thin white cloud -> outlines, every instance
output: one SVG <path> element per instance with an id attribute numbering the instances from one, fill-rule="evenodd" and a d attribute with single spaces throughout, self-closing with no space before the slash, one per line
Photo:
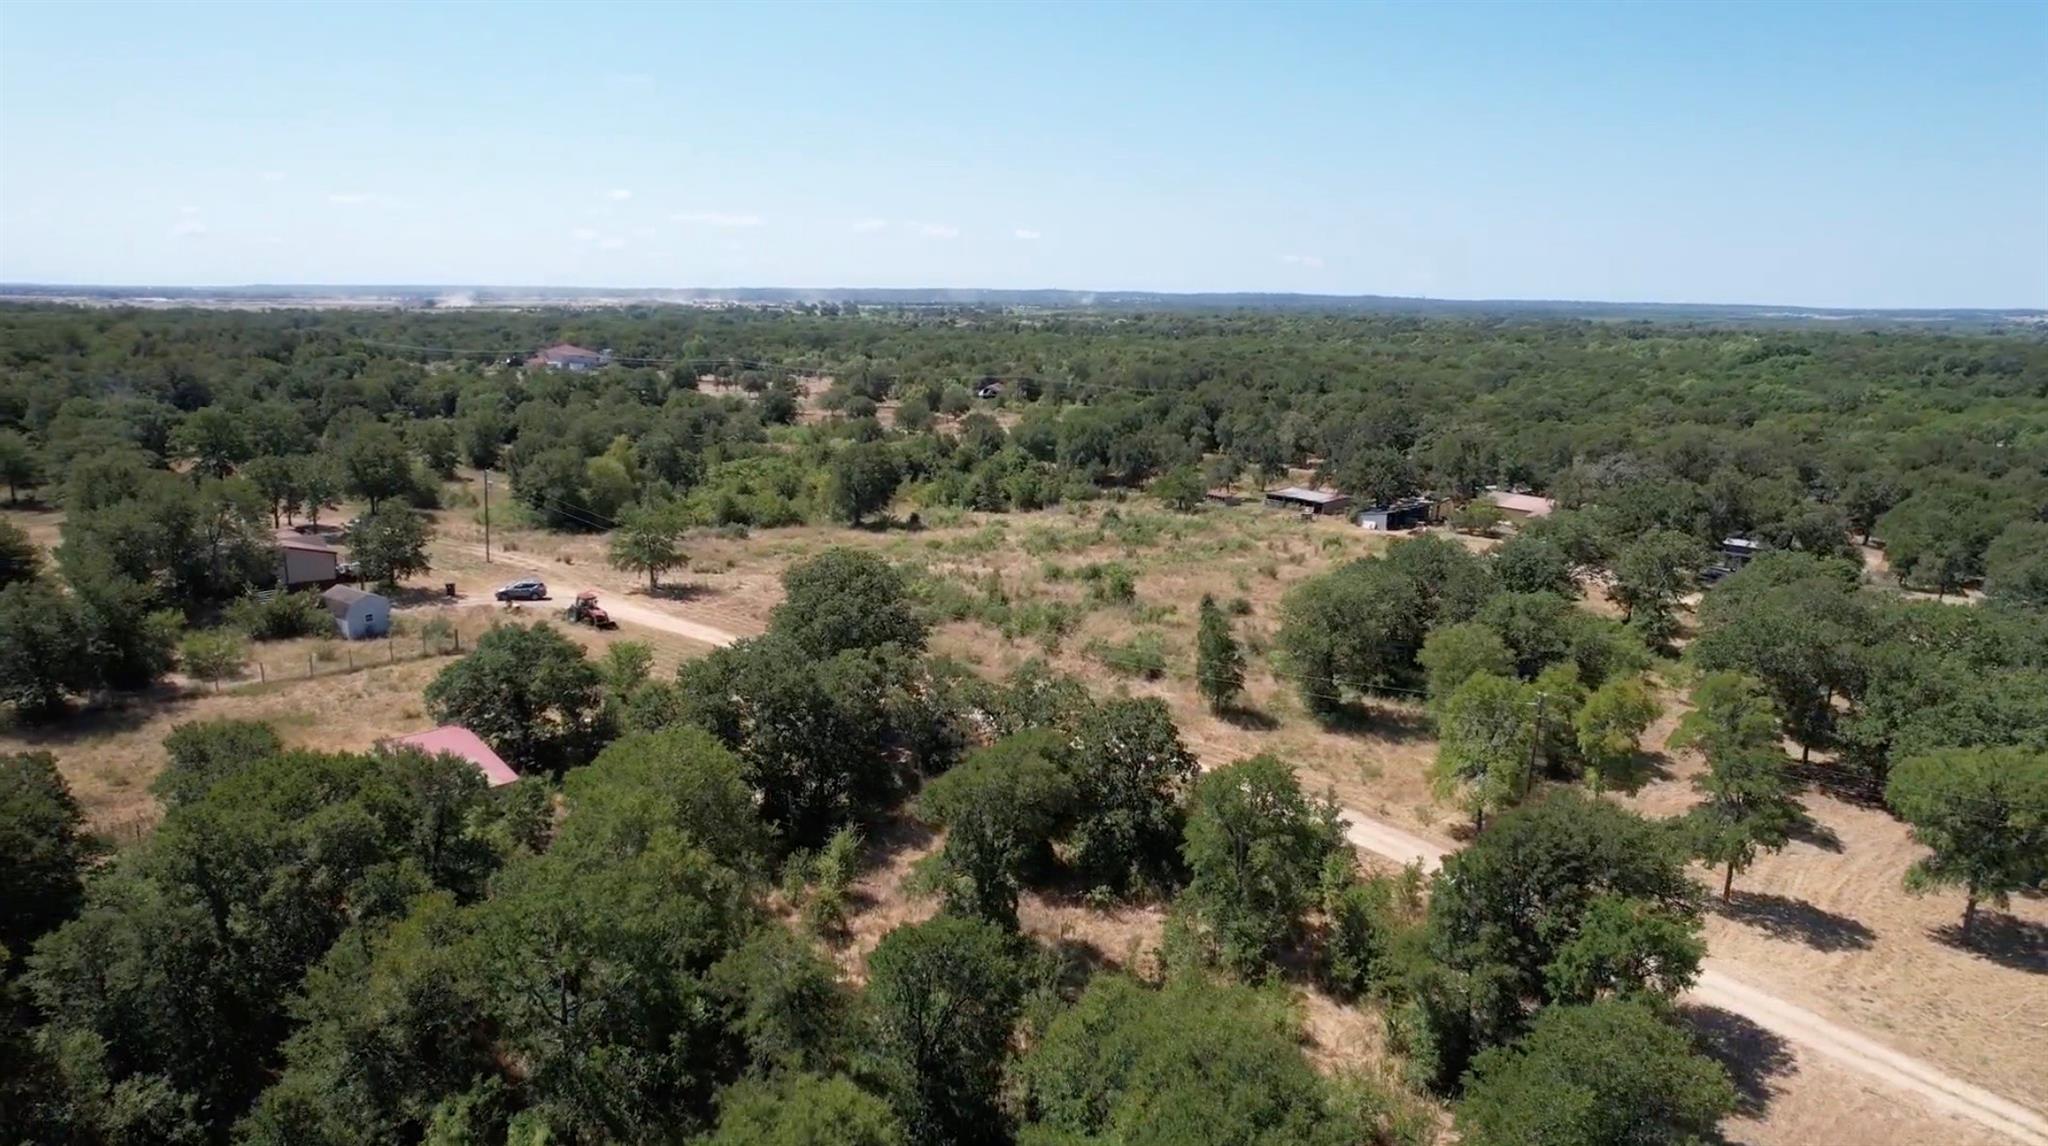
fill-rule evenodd
<path id="1" fill-rule="evenodd" d="M 345 192 L 343 193 L 332 193 L 327 196 L 328 203 L 344 206 L 392 206 L 396 201 L 392 196 L 379 193 L 357 192 Z"/>
<path id="2" fill-rule="evenodd" d="M 200 235 L 207 232 L 207 225 L 198 219 L 186 218 L 175 222 L 170 229 L 170 236 L 175 237 L 184 237 Z"/>
<path id="3" fill-rule="evenodd" d="M 596 241 L 599 237 L 599 233 L 594 229 L 586 227 L 577 227 L 570 232 L 572 238 L 578 241 L 585 242 Z"/>
<path id="4" fill-rule="evenodd" d="M 933 239 L 949 240 L 958 238 L 961 232 L 957 226 L 941 223 L 923 223 L 918 225 L 918 233 L 921 237 Z"/>
<path id="5" fill-rule="evenodd" d="M 200 212 L 200 208 L 194 205 L 182 205 L 179 209 L 180 213 L 185 216 L 197 216 Z"/>
<path id="6" fill-rule="evenodd" d="M 626 244 L 622 237 L 614 236 L 608 236 L 599 241 L 598 246 L 604 250 L 618 250 L 624 248 Z"/>
<path id="7" fill-rule="evenodd" d="M 633 193 L 630 189 L 616 188 L 606 192 L 604 197 L 615 202 L 621 202 L 629 200 L 633 197 Z"/>
<path id="8" fill-rule="evenodd" d="M 258 177 L 262 182 L 272 183 L 283 182 L 287 177 L 287 173 L 281 170 L 266 170 L 258 173 Z"/>
<path id="9" fill-rule="evenodd" d="M 1018 228 L 1013 231 L 1014 238 L 1023 241 L 1038 241 L 1042 236 L 1038 230 L 1026 228 Z"/>
<path id="10" fill-rule="evenodd" d="M 1311 268 L 1321 268 L 1324 264 L 1324 260 L 1319 256 L 1299 254 L 1284 254 L 1279 256 L 1279 260 L 1286 264 Z"/>
<path id="11" fill-rule="evenodd" d="M 765 219 L 758 214 L 703 211 L 676 212 L 671 217 L 675 222 L 726 229 L 757 227 L 764 225 Z"/>
<path id="12" fill-rule="evenodd" d="M 655 228 L 642 226 L 633 228 L 631 232 L 633 237 L 644 240 L 650 240 L 656 238 L 658 233 Z"/>
<path id="13" fill-rule="evenodd" d="M 888 226 L 888 221 L 882 218 L 870 217 L 857 220 L 852 224 L 852 228 L 855 232 L 870 233 L 882 230 Z"/>

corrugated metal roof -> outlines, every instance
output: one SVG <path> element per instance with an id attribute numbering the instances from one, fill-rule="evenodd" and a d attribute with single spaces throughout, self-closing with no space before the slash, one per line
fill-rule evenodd
<path id="1" fill-rule="evenodd" d="M 383 599 L 377 594 L 348 585 L 337 585 L 324 590 L 321 598 L 331 604 L 340 604 L 347 605 L 371 598 Z"/>
<path id="2" fill-rule="evenodd" d="M 1555 501 L 1537 495 L 1494 490 L 1485 494 L 1485 500 L 1501 509 L 1533 516 L 1547 516 L 1555 510 Z"/>
<path id="3" fill-rule="evenodd" d="M 1280 489 L 1266 491 L 1265 496 L 1304 501 L 1320 504 L 1327 504 L 1342 500 L 1348 500 L 1346 495 L 1336 491 L 1326 490 L 1313 490 L 1302 487 L 1285 487 Z"/>
<path id="4" fill-rule="evenodd" d="M 336 549 L 320 537 L 302 534 L 291 528 L 281 528 L 276 531 L 274 536 L 276 544 L 281 548 L 312 552 L 335 554 Z"/>

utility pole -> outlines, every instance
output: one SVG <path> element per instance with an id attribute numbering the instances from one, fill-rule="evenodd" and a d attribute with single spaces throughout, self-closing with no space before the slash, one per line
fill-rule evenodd
<path id="1" fill-rule="evenodd" d="M 491 472 L 487 467 L 483 473 L 483 516 L 485 559 L 487 564 L 491 562 L 490 501 L 490 482 Z"/>

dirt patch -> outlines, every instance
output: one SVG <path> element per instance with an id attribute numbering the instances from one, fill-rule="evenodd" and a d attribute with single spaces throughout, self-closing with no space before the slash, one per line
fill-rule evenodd
<path id="1" fill-rule="evenodd" d="M 911 890 L 911 878 L 920 863 L 941 849 L 944 839 L 906 817 L 897 817 L 871 828 L 863 856 L 863 871 L 851 886 L 851 906 L 843 933 L 832 944 L 831 952 L 844 977 L 857 984 L 866 983 L 867 959 L 884 936 L 897 927 L 922 922 L 937 915 L 940 905 L 938 897 Z"/>
<path id="2" fill-rule="evenodd" d="M 47 557 L 61 541 L 61 531 L 65 518 L 64 510 L 52 506 L 24 501 L 15 505 L 0 504 L 0 520 L 7 521 L 23 531 L 32 543 L 44 550 Z"/>

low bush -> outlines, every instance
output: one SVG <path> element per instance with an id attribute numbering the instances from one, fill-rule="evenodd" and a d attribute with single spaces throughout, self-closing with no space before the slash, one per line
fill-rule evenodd
<path id="1" fill-rule="evenodd" d="M 1088 643 L 1087 652 L 1115 673 L 1147 680 L 1158 680 L 1166 673 L 1166 662 L 1162 639 L 1157 631 L 1145 630 L 1120 643 L 1097 639 Z"/>
<path id="2" fill-rule="evenodd" d="M 334 622 L 318 595 L 309 591 L 276 593 L 267 599 L 252 595 L 236 600 L 225 610 L 224 619 L 228 625 L 259 641 L 282 640 L 323 635 L 333 630 Z"/>

